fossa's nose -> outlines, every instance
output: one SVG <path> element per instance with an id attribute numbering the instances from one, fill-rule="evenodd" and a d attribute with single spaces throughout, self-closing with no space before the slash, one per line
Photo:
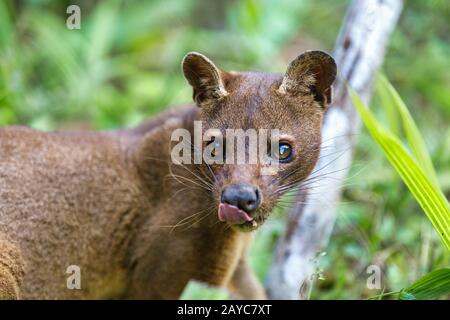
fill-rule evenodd
<path id="1" fill-rule="evenodd" d="M 228 186 L 222 191 L 221 200 L 222 203 L 226 203 L 237 207 L 245 212 L 250 213 L 257 209 L 261 203 L 261 199 L 259 190 L 255 186 L 248 184 L 241 183 L 237 184 L 233 184 Z"/>

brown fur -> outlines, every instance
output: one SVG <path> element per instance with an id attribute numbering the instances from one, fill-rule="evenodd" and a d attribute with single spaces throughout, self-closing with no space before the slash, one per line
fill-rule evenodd
<path id="1" fill-rule="evenodd" d="M 308 52 L 301 59 L 304 67 L 282 75 L 257 73 L 227 73 L 218 69 L 205 57 L 194 53 L 187 56 L 183 64 L 185 76 L 194 89 L 194 97 L 199 107 L 187 106 L 170 110 L 134 129 L 97 133 L 84 132 L 74 133 L 65 132 L 45 133 L 21 127 L 0 128 L 0 298 L 48 299 L 107 298 L 176 299 L 190 279 L 196 279 L 213 285 L 226 286 L 237 296 L 245 298 L 264 298 L 265 294 L 249 267 L 245 254 L 251 242 L 251 227 L 231 226 L 218 221 L 217 215 L 220 193 L 224 186 L 237 182 L 248 182 L 260 188 L 264 202 L 254 216 L 260 226 L 275 206 L 280 195 L 276 189 L 280 184 L 300 181 L 309 175 L 319 155 L 321 120 L 335 73 L 335 64 L 320 52 Z M 223 131 L 227 128 L 276 128 L 291 138 L 295 153 L 294 161 L 283 165 L 277 176 L 262 176 L 258 174 L 258 165 L 218 165 L 211 167 L 213 175 L 205 165 L 174 166 L 170 161 L 171 135 L 175 128 L 193 129 L 193 120 L 203 119 L 204 129 L 217 128 Z M 66 286 L 66 267 L 77 264 L 81 269 L 81 290 L 69 290 Z"/>

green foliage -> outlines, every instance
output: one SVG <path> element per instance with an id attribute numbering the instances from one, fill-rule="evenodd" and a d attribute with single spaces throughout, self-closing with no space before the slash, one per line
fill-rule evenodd
<path id="1" fill-rule="evenodd" d="M 436 299 L 450 294 L 450 268 L 444 268 L 435 270 L 425 275 L 411 285 L 397 292 L 393 292 L 383 293 L 369 298 L 372 300 L 378 300 L 386 297 L 397 296 L 397 300 L 425 300 Z"/>
<path id="2" fill-rule="evenodd" d="M 380 76 L 378 90 L 385 105 L 385 110 L 392 110 L 389 115 L 400 114 L 407 139 L 413 155 L 408 152 L 398 137 L 380 124 L 354 91 L 350 92 L 355 107 L 369 132 L 379 145 L 390 162 L 424 210 L 448 250 L 450 250 L 450 205 L 438 185 L 434 168 L 422 137 L 408 109 L 394 88 L 385 77 Z M 433 299 L 445 294 L 450 294 L 450 269 L 446 268 L 433 271 L 424 276 L 412 285 L 398 292 L 399 300 Z M 395 291 L 377 296 L 378 298 L 395 294 Z"/>
<path id="3" fill-rule="evenodd" d="M 434 169 L 427 155 L 419 154 L 417 159 L 410 155 L 399 139 L 379 123 L 371 112 L 363 103 L 355 92 L 351 91 L 352 100 L 355 107 L 362 119 L 367 129 L 382 149 L 387 158 L 406 184 L 432 223 L 446 247 L 450 250 L 450 206 L 439 186 L 434 181 Z M 408 139 L 415 155 L 418 153 L 428 153 L 424 146 L 421 136 L 415 124 L 406 107 L 396 92 L 384 78 L 383 81 L 382 91 L 389 90 L 393 97 L 397 107 L 402 116 L 407 134 Z M 422 169 L 419 164 L 421 164 L 427 169 Z M 428 173 L 432 178 L 427 177 Z"/>
<path id="4" fill-rule="evenodd" d="M 385 77 L 379 74 L 378 84 L 379 82 L 377 93 L 382 97 L 385 108 L 399 114 L 401 118 L 406 137 L 413 154 L 418 163 L 429 177 L 435 182 L 437 181 L 436 174 L 430 157 L 424 141 L 407 107 L 397 92 Z"/>
<path id="5" fill-rule="evenodd" d="M 420 300 L 435 299 L 441 296 L 450 294 L 450 268 L 444 268 L 437 270 L 433 271 L 425 275 L 418 280 L 413 284 L 400 292 L 399 297 L 400 300 Z"/>

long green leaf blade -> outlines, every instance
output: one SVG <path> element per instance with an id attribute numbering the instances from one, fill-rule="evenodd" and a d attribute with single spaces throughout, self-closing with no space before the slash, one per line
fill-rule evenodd
<path id="1" fill-rule="evenodd" d="M 421 300 L 434 299 L 439 297 L 450 293 L 450 268 L 445 268 L 441 269 L 435 270 L 425 275 L 418 280 L 413 284 L 407 288 L 402 291 L 399 296 L 399 300 Z"/>
<path id="2" fill-rule="evenodd" d="M 436 173 L 424 141 L 417 127 L 413 118 L 405 104 L 398 93 L 392 85 L 383 75 L 379 74 L 378 79 L 378 89 L 380 94 L 384 97 L 383 102 L 391 105 L 390 109 L 395 108 L 399 112 L 406 135 L 406 137 L 413 153 L 417 161 L 424 171 L 437 183 L 437 178 Z"/>
<path id="3" fill-rule="evenodd" d="M 389 132 L 379 123 L 353 90 L 350 90 L 353 103 L 356 109 L 360 115 L 369 132 L 382 149 L 389 161 L 393 166 L 416 199 L 437 231 L 448 250 L 450 250 L 450 206 L 442 192 L 435 182 L 430 179 L 404 147 L 399 139 Z"/>

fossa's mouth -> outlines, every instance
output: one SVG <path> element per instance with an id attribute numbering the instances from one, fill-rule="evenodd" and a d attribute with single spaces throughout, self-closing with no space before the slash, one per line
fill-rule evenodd
<path id="1" fill-rule="evenodd" d="M 233 205 L 226 203 L 220 203 L 218 210 L 218 217 L 220 221 L 225 222 L 240 230 L 253 230 L 258 227 L 258 223 L 256 218 L 252 217 L 246 212 Z"/>
<path id="2" fill-rule="evenodd" d="M 227 222 L 230 224 L 241 224 L 247 222 L 249 222 L 253 220 L 249 215 L 248 213 L 243 210 L 242 210 L 235 206 L 227 203 L 221 203 L 219 206 L 218 212 L 218 216 L 220 221 Z"/>
<path id="3" fill-rule="evenodd" d="M 251 220 L 253 221 L 248 221 L 241 224 L 237 224 L 230 226 L 234 229 L 241 232 L 249 232 L 253 231 L 257 229 L 264 223 L 265 219 L 264 217 L 256 217 L 256 216 Z"/>

